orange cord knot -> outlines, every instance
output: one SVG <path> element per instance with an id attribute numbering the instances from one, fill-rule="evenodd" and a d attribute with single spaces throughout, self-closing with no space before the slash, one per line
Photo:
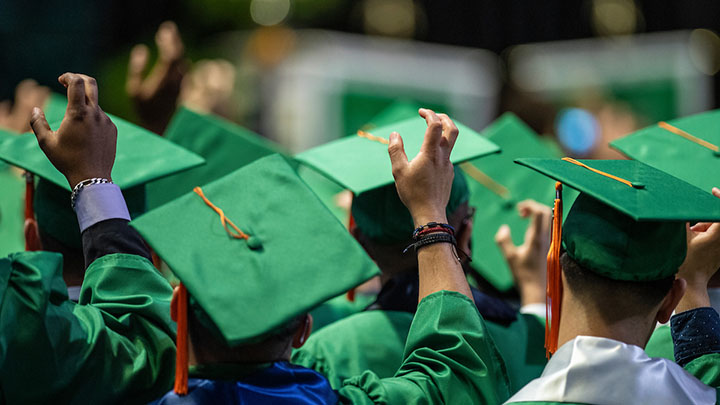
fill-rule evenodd
<path id="1" fill-rule="evenodd" d="M 357 135 L 361 137 L 384 144 L 388 145 L 390 141 L 386 139 L 381 137 L 376 136 L 368 132 L 361 130 L 357 130 Z"/>
<path id="2" fill-rule="evenodd" d="M 206 198 L 200 186 L 193 188 L 193 191 L 201 197 L 205 203 L 215 211 L 220 217 L 221 222 L 223 226 L 229 235 L 234 238 L 239 239 L 243 239 L 247 240 L 251 237 L 242 231 L 229 219 L 225 216 L 224 211 L 215 205 L 210 201 Z M 229 225 L 235 232 L 235 233 L 227 226 Z"/>

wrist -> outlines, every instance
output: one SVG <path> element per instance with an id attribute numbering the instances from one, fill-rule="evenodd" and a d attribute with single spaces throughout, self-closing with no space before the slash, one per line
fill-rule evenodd
<path id="1" fill-rule="evenodd" d="M 443 223 L 447 223 L 447 217 L 444 211 L 440 212 L 432 212 L 416 214 L 412 214 L 413 220 L 416 228 L 427 224 L 431 222 Z"/>
<path id="2" fill-rule="evenodd" d="M 106 179 L 112 182 L 112 177 L 108 174 L 96 174 L 94 175 L 70 175 L 66 176 L 66 180 L 67 179 L 70 186 L 71 190 L 75 188 L 78 184 L 85 180 L 93 178 L 101 178 Z"/>

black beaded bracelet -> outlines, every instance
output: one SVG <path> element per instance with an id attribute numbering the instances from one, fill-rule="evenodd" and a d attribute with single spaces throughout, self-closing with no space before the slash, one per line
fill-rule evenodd
<path id="1" fill-rule="evenodd" d="M 457 242 L 455 237 L 449 233 L 441 232 L 443 233 L 434 233 L 427 235 L 423 236 L 408 246 L 402 252 L 405 253 L 411 248 L 415 248 L 413 249 L 417 252 L 421 248 L 428 245 L 436 243 L 449 243 L 453 245 L 453 246 L 457 246 Z"/>
<path id="2" fill-rule="evenodd" d="M 426 229 L 431 228 L 438 227 L 443 228 L 449 231 L 454 235 L 455 231 L 454 227 L 450 225 L 445 223 L 430 222 L 427 224 L 419 227 L 414 230 L 413 235 L 413 239 L 417 239 L 418 233 Z"/>

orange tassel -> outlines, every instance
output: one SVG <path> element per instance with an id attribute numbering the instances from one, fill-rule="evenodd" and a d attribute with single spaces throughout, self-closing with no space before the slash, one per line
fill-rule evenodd
<path id="1" fill-rule="evenodd" d="M 177 324 L 176 351 L 176 367 L 174 387 L 174 392 L 179 395 L 186 395 L 188 392 L 188 332 L 187 327 L 188 295 L 186 287 L 182 283 L 177 287 L 177 299 L 173 301 L 171 308 L 171 317 Z"/>
<path id="2" fill-rule="evenodd" d="M 547 258 L 547 298 L 545 340 L 546 356 L 549 358 L 558 349 L 558 342 L 560 318 L 560 313 L 563 290 L 562 284 L 560 260 L 560 254 L 562 239 L 562 217 L 563 213 L 562 198 L 562 184 L 558 181 L 555 186 L 556 192 L 556 197 L 554 203 L 551 242 Z"/>

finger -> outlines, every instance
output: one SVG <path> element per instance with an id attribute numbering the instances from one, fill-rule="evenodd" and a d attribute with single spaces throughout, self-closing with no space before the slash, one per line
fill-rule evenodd
<path id="1" fill-rule="evenodd" d="M 139 44 L 132 48 L 129 59 L 127 80 L 126 81 L 126 91 L 131 97 L 139 93 L 142 81 L 143 74 L 148 63 L 149 57 L 149 50 L 145 45 Z"/>
<path id="2" fill-rule="evenodd" d="M 392 132 L 390 136 L 388 151 L 390 157 L 393 175 L 394 176 L 398 173 L 402 171 L 408 164 L 408 160 L 404 148 L 404 144 L 401 136 L 396 132 Z"/>
<path id="3" fill-rule="evenodd" d="M 449 116 L 445 114 L 438 114 L 438 116 L 441 120 L 443 124 L 443 137 L 447 139 L 449 145 L 450 151 L 454 146 L 456 141 L 459 134 L 459 130 L 455 124 Z"/>
<path id="4" fill-rule="evenodd" d="M 532 200 L 524 200 L 517 205 L 521 216 L 525 217 L 530 216 L 530 223 L 526 231 L 524 242 L 529 245 L 533 245 L 542 239 L 542 237 L 548 233 L 549 220 L 546 220 L 551 214 L 550 208 L 543 205 Z"/>
<path id="5" fill-rule="evenodd" d="M 98 88 L 97 84 L 96 79 L 90 76 L 82 74 L 77 74 L 84 80 L 85 94 L 87 98 L 88 104 L 96 106 L 98 105 Z"/>
<path id="6" fill-rule="evenodd" d="M 712 194 L 717 197 L 720 198 L 720 188 L 714 187 L 712 189 Z"/>
<path id="7" fill-rule="evenodd" d="M 164 62 L 173 62 L 179 60 L 182 56 L 184 51 L 184 47 L 176 24 L 171 21 L 166 21 L 161 24 L 156 34 L 155 41 L 158 48 L 159 59 Z"/>
<path id="8" fill-rule="evenodd" d="M 59 82 L 64 85 L 67 89 L 68 104 L 67 109 L 69 110 L 73 108 L 83 108 L 86 104 L 86 99 L 85 82 L 81 76 L 73 73 L 65 73 L 58 78 Z"/>
<path id="9" fill-rule="evenodd" d="M 419 113 L 426 121 L 427 128 L 421 150 L 427 152 L 434 151 L 442 139 L 442 122 L 435 112 L 429 109 L 420 108 Z"/>
<path id="10" fill-rule="evenodd" d="M 39 146 L 44 150 L 47 145 L 51 143 L 53 134 L 51 129 L 47 121 L 43 111 L 39 107 L 34 107 L 31 116 L 30 125 L 37 139 Z"/>
<path id="11" fill-rule="evenodd" d="M 517 249 L 512 240 L 510 227 L 507 225 L 502 225 L 498 230 L 495 236 L 495 241 L 502 253 L 506 260 L 510 260 L 510 258 L 514 257 Z"/>
<path id="12" fill-rule="evenodd" d="M 706 232 L 710 226 L 713 224 L 709 222 L 701 222 L 695 224 L 689 228 L 691 231 L 696 232 Z"/>

